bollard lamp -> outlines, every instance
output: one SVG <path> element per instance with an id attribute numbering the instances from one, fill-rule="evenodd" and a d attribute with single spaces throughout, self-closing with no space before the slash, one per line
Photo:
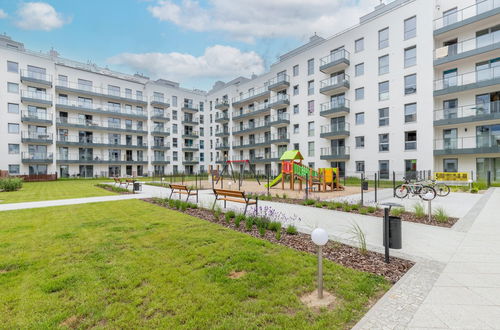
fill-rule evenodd
<path id="1" fill-rule="evenodd" d="M 318 246 L 318 280 L 317 278 L 318 284 L 318 298 L 321 299 L 323 298 L 323 277 L 322 252 L 322 248 L 328 241 L 328 234 L 325 229 L 319 228 L 315 228 L 311 234 L 311 238 L 314 243 Z"/>

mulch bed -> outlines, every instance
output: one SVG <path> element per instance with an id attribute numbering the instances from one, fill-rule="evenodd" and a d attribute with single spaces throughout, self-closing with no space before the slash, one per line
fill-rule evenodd
<path id="1" fill-rule="evenodd" d="M 405 212 L 399 216 L 404 221 L 405 221 L 441 227 L 450 228 L 460 219 L 453 217 L 449 217 L 447 222 L 438 222 L 433 214 L 429 223 L 427 215 L 423 217 L 416 217 L 415 213 L 409 212 Z M 299 199 L 275 197 L 271 197 L 268 201 L 284 203 L 293 204 L 318 208 L 318 207 L 314 205 L 304 205 L 304 199 Z M 377 209 L 375 212 L 366 214 L 377 217 L 383 217 L 384 213 L 384 209 Z M 359 210 L 352 210 L 348 212 L 345 211 L 341 208 L 337 208 L 336 211 L 360 214 Z M 328 209 L 327 207 L 323 206 L 322 209 Z"/>
<path id="2" fill-rule="evenodd" d="M 134 194 L 133 193 L 132 191 L 126 191 L 128 192 L 122 191 L 117 191 L 113 190 L 113 186 L 107 186 L 105 187 L 96 185 L 96 187 L 109 191 L 114 193 L 126 195 L 130 194 Z"/>
<path id="3" fill-rule="evenodd" d="M 385 263 L 383 254 L 370 251 L 363 253 L 357 248 L 339 242 L 329 241 L 327 245 L 323 247 L 324 257 L 334 262 L 349 268 L 371 273 L 382 276 L 393 283 L 397 282 L 414 264 L 413 262 L 395 257 L 390 257 L 390 264 Z M 188 209 L 182 212 L 192 216 L 206 220 L 240 232 L 245 233 L 257 238 L 264 239 L 273 243 L 280 244 L 301 251 L 313 254 L 317 254 L 317 247 L 311 240 L 310 235 L 300 233 L 293 235 L 286 234 L 285 228 L 282 229 L 282 234 L 280 240 L 276 239 L 276 233 L 268 229 L 263 237 L 254 225 L 252 231 L 247 231 L 243 221 L 238 229 L 232 220 L 229 224 L 225 220 L 223 212 L 217 220 L 211 210 L 200 208 L 195 209 Z M 153 200 L 148 198 L 143 200 L 150 203 L 168 208 L 168 205 L 160 205 Z"/>

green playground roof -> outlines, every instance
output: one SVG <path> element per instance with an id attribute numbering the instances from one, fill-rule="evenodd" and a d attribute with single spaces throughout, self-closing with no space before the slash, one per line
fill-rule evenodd
<path id="1" fill-rule="evenodd" d="M 302 160 L 304 159 L 299 150 L 290 150 L 285 152 L 284 152 L 280 159 L 281 160 Z"/>

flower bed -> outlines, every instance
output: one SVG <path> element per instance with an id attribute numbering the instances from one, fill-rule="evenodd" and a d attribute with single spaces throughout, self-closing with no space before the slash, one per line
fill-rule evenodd
<path id="1" fill-rule="evenodd" d="M 269 207 L 259 208 L 259 218 L 252 215 L 245 216 L 241 214 L 237 214 L 233 211 L 223 212 L 218 208 L 211 210 L 199 207 L 195 204 L 178 200 L 154 198 L 145 200 L 145 201 L 194 216 L 252 236 L 257 237 L 301 251 L 316 254 L 317 248 L 311 240 L 309 235 L 298 233 L 294 225 L 300 222 L 300 218 L 291 218 Z M 383 276 L 394 283 L 398 280 L 413 266 L 413 262 L 393 257 L 390 258 L 390 263 L 386 264 L 382 254 L 369 251 L 362 245 L 358 248 L 337 242 L 331 241 L 323 249 L 325 258 L 347 267 Z"/>
<path id="2" fill-rule="evenodd" d="M 131 194 L 134 193 L 125 188 L 119 187 L 113 186 L 115 185 L 101 184 L 96 184 L 95 186 L 112 192 L 120 194 Z"/>

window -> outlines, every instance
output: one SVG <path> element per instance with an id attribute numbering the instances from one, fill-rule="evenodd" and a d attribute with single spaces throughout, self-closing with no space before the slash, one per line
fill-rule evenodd
<path id="1" fill-rule="evenodd" d="M 384 81 L 386 82 L 380 82 L 379 85 L 379 101 L 388 100 L 389 98 L 389 81 Z"/>
<path id="2" fill-rule="evenodd" d="M 298 114 L 299 112 L 299 105 L 297 104 L 296 103 L 293 107 L 293 112 L 294 114 Z"/>
<path id="3" fill-rule="evenodd" d="M 410 67 L 416 65 L 416 46 L 411 46 L 413 47 L 406 48 L 404 51 L 404 66 L 405 68 Z"/>
<path id="4" fill-rule="evenodd" d="M 412 74 L 404 77 L 404 94 L 407 95 L 416 93 L 417 89 L 416 80 L 416 74 Z"/>
<path id="5" fill-rule="evenodd" d="M 356 161 L 355 164 L 356 168 L 356 172 L 364 172 L 365 170 L 365 162 L 363 161 Z"/>
<path id="6" fill-rule="evenodd" d="M 313 120 L 312 122 L 308 122 L 308 136 L 310 137 L 314 136 L 315 132 L 315 128 Z"/>
<path id="7" fill-rule="evenodd" d="M 458 160 L 457 158 L 453 158 L 451 159 L 443 159 L 443 171 L 446 172 L 458 172 Z"/>
<path id="8" fill-rule="evenodd" d="M 67 87 L 68 85 L 68 77 L 65 75 L 58 75 L 58 84 L 62 86 Z"/>
<path id="9" fill-rule="evenodd" d="M 363 136 L 359 136 L 355 137 L 355 142 L 356 148 L 364 148 L 365 146 L 365 137 Z"/>
<path id="10" fill-rule="evenodd" d="M 360 38 L 355 41 L 355 53 L 360 52 L 364 50 L 364 38 Z"/>
<path id="11" fill-rule="evenodd" d="M 308 81 L 308 95 L 313 95 L 314 93 L 314 80 L 310 80 L 312 81 Z"/>
<path id="12" fill-rule="evenodd" d="M 177 120 L 178 118 L 178 114 L 177 110 L 173 110 L 172 113 L 172 120 Z"/>
<path id="13" fill-rule="evenodd" d="M 314 100 L 310 100 L 309 102 L 308 100 L 308 115 L 313 115 L 314 113 Z"/>
<path id="14" fill-rule="evenodd" d="M 355 76 L 362 76 L 364 73 L 364 63 L 360 63 L 356 65 L 355 66 Z"/>
<path id="15" fill-rule="evenodd" d="M 379 114 L 379 126 L 388 126 L 389 124 L 389 108 L 382 108 L 378 110 Z"/>
<path id="16" fill-rule="evenodd" d="M 299 74 L 299 65 L 295 65 L 294 67 L 293 65 L 293 76 L 298 76 Z"/>
<path id="17" fill-rule="evenodd" d="M 360 100 L 364 99 L 364 87 L 360 87 L 360 88 L 355 89 L 355 100 Z"/>
<path id="18" fill-rule="evenodd" d="M 294 143 L 293 146 L 293 150 L 300 150 L 300 144 L 298 143 Z"/>
<path id="19" fill-rule="evenodd" d="M 378 58 L 378 71 L 379 75 L 385 74 L 389 72 L 389 55 L 385 55 Z"/>
<path id="20" fill-rule="evenodd" d="M 13 93 L 18 94 L 19 92 L 19 87 L 17 83 L 13 83 L 9 82 L 7 83 L 8 91 L 9 93 Z"/>
<path id="21" fill-rule="evenodd" d="M 8 153 L 11 154 L 19 154 L 20 149 L 19 144 L 8 144 Z"/>
<path id="22" fill-rule="evenodd" d="M 308 69 L 308 75 L 310 75 L 314 74 L 314 59 L 309 59 L 307 63 Z"/>
<path id="23" fill-rule="evenodd" d="M 405 150 L 416 150 L 417 148 L 417 132 L 415 131 L 408 131 L 406 132 L 405 133 Z"/>
<path id="24" fill-rule="evenodd" d="M 19 132 L 19 124 L 13 123 L 8 123 L 8 133 L 13 134 L 18 134 Z"/>
<path id="25" fill-rule="evenodd" d="M 18 64 L 17 62 L 7 61 L 7 71 L 9 72 L 18 73 L 19 71 Z"/>
<path id="26" fill-rule="evenodd" d="M 416 16 L 412 16 L 414 17 L 409 18 L 404 21 L 404 39 L 407 40 L 412 38 L 416 36 Z"/>
<path id="27" fill-rule="evenodd" d="M 294 134 L 298 134 L 299 132 L 299 124 L 294 124 L 293 127 L 293 132 Z"/>
<path id="28" fill-rule="evenodd" d="M 312 142 L 308 142 L 308 156 L 310 157 L 314 157 L 315 155 L 315 145 L 314 141 L 310 141 Z"/>
<path id="29" fill-rule="evenodd" d="M 172 96 L 172 106 L 177 107 L 177 96 Z"/>
<path id="30" fill-rule="evenodd" d="M 364 124 L 364 112 L 360 112 L 355 114 L 355 123 L 356 125 L 360 125 Z"/>
<path id="31" fill-rule="evenodd" d="M 293 85 L 293 95 L 298 95 L 299 93 L 299 85 L 295 85 L 294 87 Z"/>
<path id="32" fill-rule="evenodd" d="M 90 81 L 82 79 L 78 79 L 78 88 L 83 90 L 90 91 L 92 90 L 93 83 Z"/>
<path id="33" fill-rule="evenodd" d="M 12 113 L 17 114 L 19 113 L 19 104 L 9 103 L 8 104 L 8 113 Z"/>
<path id="34" fill-rule="evenodd" d="M 10 164 L 8 168 L 9 170 L 9 174 L 20 174 L 20 165 L 14 165 Z"/>
<path id="35" fill-rule="evenodd" d="M 389 134 L 387 133 L 383 133 L 385 134 L 379 134 L 379 151 L 386 152 L 384 151 L 389 151 Z"/>
<path id="36" fill-rule="evenodd" d="M 380 30 L 378 33 L 378 37 L 379 49 L 383 49 L 389 46 L 389 28 L 387 28 Z"/>
<path id="37" fill-rule="evenodd" d="M 389 160 L 379 160 L 379 171 L 380 179 L 389 179 Z"/>
<path id="38" fill-rule="evenodd" d="M 109 95 L 120 96 L 120 87 L 111 85 L 108 85 L 108 93 Z"/>
<path id="39" fill-rule="evenodd" d="M 443 12 L 443 26 L 446 26 L 453 23 L 457 22 L 458 16 L 457 17 L 458 12 L 457 11 L 456 7 Z"/>
<path id="40" fill-rule="evenodd" d="M 405 104 L 404 109 L 405 124 L 406 123 L 415 122 L 416 120 L 416 103 L 413 103 L 409 104 Z"/>

